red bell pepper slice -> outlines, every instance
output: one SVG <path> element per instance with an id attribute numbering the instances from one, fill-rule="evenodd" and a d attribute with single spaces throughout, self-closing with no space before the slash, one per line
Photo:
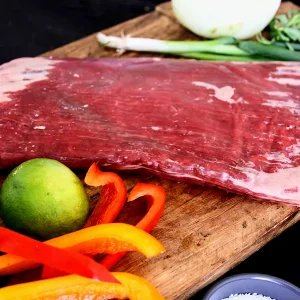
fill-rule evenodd
<path id="1" fill-rule="evenodd" d="M 128 200 L 130 202 L 142 197 L 146 198 L 147 203 L 148 211 L 142 220 L 137 223 L 136 227 L 140 228 L 147 232 L 149 232 L 155 227 L 163 213 L 164 208 L 165 204 L 166 198 L 165 192 L 163 188 L 157 185 L 151 184 L 142 183 L 138 183 L 131 191 L 129 195 Z M 119 252 L 119 253 L 107 255 L 100 263 L 110 269 L 128 252 Z"/>
<path id="2" fill-rule="evenodd" d="M 120 212 L 126 202 L 127 194 L 127 190 L 125 184 L 121 178 L 117 174 L 110 172 L 102 172 L 98 167 L 96 163 L 93 163 L 89 169 L 84 179 L 85 183 L 91 186 L 103 186 L 100 197 L 92 213 L 88 219 L 84 227 L 94 226 L 95 225 L 113 222 Z"/>
<path id="3" fill-rule="evenodd" d="M 63 272 L 54 268 L 53 268 L 46 266 L 44 266 L 42 271 L 41 278 L 44 279 L 48 279 L 58 277 L 69 275 L 65 272 Z"/>
<path id="4" fill-rule="evenodd" d="M 84 227 L 92 226 L 100 224 L 113 222 L 116 218 L 126 202 L 126 187 L 122 179 L 117 174 L 108 172 L 102 172 L 98 167 L 96 163 L 93 163 L 86 174 L 85 183 L 91 186 L 97 186 L 104 185 L 101 192 L 100 198 L 93 212 L 86 223 Z M 131 191 L 128 198 L 128 203 L 142 197 L 146 199 L 147 203 L 147 212 L 143 219 L 137 223 L 136 227 L 137 227 L 147 232 L 149 232 L 155 227 L 163 212 L 166 199 L 165 190 L 158 185 L 142 183 L 138 183 Z M 115 254 L 108 255 L 100 262 L 110 269 L 128 252 L 120 252 Z M 63 274 L 52 268 L 44 267 L 43 269 L 42 278 L 54 278 Z"/>
<path id="5" fill-rule="evenodd" d="M 0 227 L 0 251 L 25 258 L 51 267 L 70 274 L 75 274 L 97 280 L 106 282 L 119 283 L 106 268 L 92 259 L 79 253 L 58 248 L 52 246 L 28 237 L 3 227 Z"/>

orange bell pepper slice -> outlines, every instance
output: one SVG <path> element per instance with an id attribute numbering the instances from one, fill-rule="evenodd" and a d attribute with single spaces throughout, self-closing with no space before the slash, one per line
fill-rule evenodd
<path id="1" fill-rule="evenodd" d="M 42 280 L 5 287 L 0 289 L 0 300 L 11 300 L 15 299 L 30 300 L 38 299 L 43 300 L 66 299 L 70 300 L 83 299 L 114 299 L 147 300 L 164 300 L 164 298 L 150 282 L 138 276 L 127 273 L 117 272 L 112 272 L 112 274 L 121 284 L 114 283 L 100 282 L 76 275 L 71 275 L 50 279 Z"/>
<path id="2" fill-rule="evenodd" d="M 155 227 L 163 213 L 166 199 L 166 197 L 164 189 L 157 185 L 151 184 L 142 183 L 138 183 L 131 191 L 128 198 L 128 201 L 134 201 L 142 197 L 146 198 L 147 203 L 148 211 L 143 219 L 137 223 L 136 227 L 141 229 L 147 232 L 149 232 Z M 109 255 L 104 258 L 101 262 L 106 268 L 110 269 L 128 252 L 124 251 L 126 252 L 121 252 L 114 254 Z"/>
<path id="3" fill-rule="evenodd" d="M 126 202 L 127 194 L 127 190 L 125 184 L 121 178 L 117 174 L 110 172 L 102 172 L 98 167 L 96 163 L 93 163 L 89 169 L 86 175 L 84 180 L 87 185 L 92 186 L 103 186 L 100 197 L 92 213 L 89 217 L 84 227 L 94 226 L 95 225 L 109 223 L 113 222 L 120 212 Z"/>
<path id="4" fill-rule="evenodd" d="M 138 251 L 148 258 L 154 257 L 166 251 L 165 250 L 164 246 L 156 239 L 148 233 L 131 225 L 120 223 L 111 223 L 109 224 L 103 224 L 90 227 L 83 229 L 49 240 L 43 243 L 60 248 L 64 248 L 85 254 L 110 253 L 115 253 L 125 251 Z M 37 267 L 40 265 L 40 264 L 15 255 L 8 254 L 0 256 L 0 276 L 3 275 L 13 274 Z"/>

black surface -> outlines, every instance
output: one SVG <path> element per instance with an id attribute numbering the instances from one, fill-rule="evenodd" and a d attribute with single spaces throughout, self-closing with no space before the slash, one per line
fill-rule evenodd
<path id="1" fill-rule="evenodd" d="M 76 0 L 45 1 L 37 0 L 17 1 L 0 1 L 0 34 L 1 38 L 0 47 L 0 64 L 15 58 L 25 56 L 34 56 L 65 44 L 105 28 L 142 14 L 153 9 L 159 3 L 165 1 L 153 0 L 88 0 L 84 1 Z M 286 231 L 228 273 L 224 277 L 235 274 L 248 272 L 263 273 L 280 277 L 300 287 L 300 264 L 298 256 L 300 252 L 299 236 L 300 232 L 300 222 Z M 200 299 L 210 286 L 197 294 L 196 299 Z"/>
<path id="2" fill-rule="evenodd" d="M 0 34 L 1 38 L 0 47 L 0 63 L 22 56 L 34 56 L 83 37 L 87 35 L 142 14 L 154 9 L 157 4 L 165 2 L 161 0 L 97 0 L 25 0 L 0 0 Z"/>

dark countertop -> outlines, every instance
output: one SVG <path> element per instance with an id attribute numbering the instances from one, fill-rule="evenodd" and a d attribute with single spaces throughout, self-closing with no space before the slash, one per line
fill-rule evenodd
<path id="1" fill-rule="evenodd" d="M 12 0 L 5 2 L 1 0 L 0 9 L 0 17 L 1 21 L 0 32 L 1 39 L 0 50 L 0 64 L 18 57 L 35 56 L 95 32 L 142 14 L 153 9 L 158 4 L 165 1 L 157 0 L 71 0 L 49 1 L 31 0 L 23 1 Z M 264 273 L 282 278 L 300 287 L 300 263 L 299 259 L 300 247 L 300 224 L 297 223 L 239 265 L 223 277 L 235 274 L 248 272 L 257 273 Z M 195 296 L 199 300 L 208 287 Z"/>

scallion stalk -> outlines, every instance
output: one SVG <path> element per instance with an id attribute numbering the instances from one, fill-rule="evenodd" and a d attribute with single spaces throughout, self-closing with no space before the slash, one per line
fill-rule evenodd
<path id="1" fill-rule="evenodd" d="M 143 52 L 170 53 L 201 52 L 211 53 L 234 56 L 250 56 L 247 52 L 234 45 L 237 41 L 232 37 L 224 37 L 219 39 L 204 41 L 168 41 L 155 39 L 145 38 L 135 38 L 128 36 L 119 37 L 113 36 L 108 36 L 101 33 L 97 33 L 97 39 L 100 44 L 107 47 L 119 49 L 117 50 L 122 53 L 127 50 Z"/>

